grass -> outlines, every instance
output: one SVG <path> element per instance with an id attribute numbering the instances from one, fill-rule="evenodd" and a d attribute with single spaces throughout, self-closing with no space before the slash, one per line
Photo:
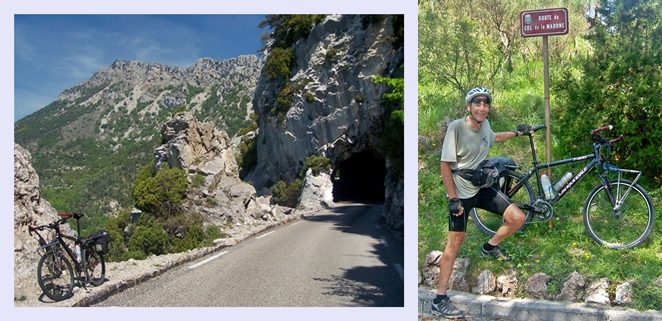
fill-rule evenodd
<path id="1" fill-rule="evenodd" d="M 512 258 L 512 262 L 497 262 L 481 258 L 479 246 L 489 239 L 469 220 L 466 237 L 459 256 L 470 259 L 470 265 L 467 276 L 470 281 L 476 279 L 482 270 L 488 269 L 498 274 L 510 268 L 517 270 L 520 286 L 515 295 L 525 297 L 523 286 L 534 273 L 543 272 L 552 278 L 548 283 L 548 292 L 553 296 L 559 294 L 566 277 L 575 270 L 590 280 L 607 277 L 610 283 L 608 291 L 613 300 L 616 285 L 628 281 L 633 282 L 633 300 L 630 307 L 640 310 L 662 310 L 662 288 L 653 283 L 662 273 L 662 219 L 659 214 L 662 210 L 662 187 L 645 180 L 639 183 L 649 192 L 654 204 L 657 221 L 651 235 L 645 243 L 633 249 L 617 251 L 598 245 L 585 232 L 582 214 L 583 203 L 591 190 L 598 182 L 596 172 L 591 172 L 580 183 L 555 206 L 555 211 L 568 219 L 564 220 L 553 219 L 551 228 L 545 223 L 532 224 L 501 244 Z M 418 227 L 419 231 L 418 250 L 419 268 L 423 263 L 425 257 L 431 250 L 444 250 L 448 228 L 446 193 L 439 177 L 440 127 L 446 115 L 453 119 L 463 116 L 461 104 L 433 88 L 420 88 L 419 92 L 428 102 L 419 104 L 419 134 L 428 143 L 419 145 Z M 505 101 L 511 103 L 496 107 L 496 113 L 490 116 L 490 122 L 494 131 L 512 130 L 518 123 L 543 123 L 542 111 L 537 105 L 540 100 L 534 96 L 515 99 L 515 95 L 505 92 L 502 97 L 496 97 L 495 101 Z M 492 146 L 490 156 L 508 155 L 523 167 L 519 172 L 527 172 L 531 165 L 531 156 L 528 140 L 523 137 Z M 560 178 L 566 170 L 576 173 L 586 164 L 582 163 L 560 166 L 552 171 L 552 178 Z M 536 146 L 539 159 L 545 160 L 544 135 L 537 135 Z M 561 147 L 555 140 L 553 131 L 552 140 L 552 159 L 559 159 Z M 590 146 L 586 146 L 585 154 L 590 153 Z"/>

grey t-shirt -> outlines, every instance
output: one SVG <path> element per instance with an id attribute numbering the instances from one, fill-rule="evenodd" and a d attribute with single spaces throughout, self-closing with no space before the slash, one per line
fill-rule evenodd
<path id="1" fill-rule="evenodd" d="M 466 122 L 464 117 L 450 122 L 443 144 L 441 156 L 441 161 L 450 162 L 452 170 L 461 169 L 475 169 L 487 156 L 490 148 L 496 140 L 496 134 L 492 131 L 488 119 L 483 122 L 481 128 L 477 131 L 473 129 Z M 479 191 L 479 187 L 474 186 L 470 181 L 464 179 L 457 174 L 453 174 L 453 178 L 456 188 L 457 197 L 461 199 L 465 199 L 473 197 Z"/>

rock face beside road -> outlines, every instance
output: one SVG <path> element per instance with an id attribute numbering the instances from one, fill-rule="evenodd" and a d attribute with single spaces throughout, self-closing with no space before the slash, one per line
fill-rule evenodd
<path id="1" fill-rule="evenodd" d="M 389 87 L 374 81 L 373 77 L 403 77 L 404 50 L 395 40 L 394 15 L 372 21 L 368 16 L 350 15 L 328 15 L 320 22 L 314 25 L 308 36 L 297 41 L 291 47 L 295 62 L 286 82 L 291 94 L 286 111 L 278 114 L 271 111 L 283 101 L 282 80 L 270 78 L 264 70 L 258 81 L 253 102 L 258 118 L 260 130 L 257 139 L 257 166 L 248 177 L 259 191 L 273 183 L 282 180 L 291 182 L 299 175 L 306 158 L 312 155 L 320 155 L 328 158 L 334 170 L 354 155 L 367 151 L 379 157 L 382 163 L 371 165 L 389 167 L 393 165 L 383 159 L 382 138 L 384 124 L 394 106 L 385 106 L 382 97 Z M 404 221 L 404 173 L 387 170 L 383 183 L 385 187 L 385 223 L 395 229 L 402 229 Z"/>
<path id="2" fill-rule="evenodd" d="M 42 198 L 39 185 L 39 178 L 31 164 L 31 156 L 29 152 L 19 145 L 15 143 L 14 148 L 14 293 L 15 299 L 38 296 L 41 292 L 38 286 L 36 277 L 38 261 L 40 257 L 39 245 L 36 239 L 28 234 L 28 225 L 43 225 L 59 219 L 57 212 L 48 201 Z M 68 225 L 62 225 L 62 231 L 70 235 L 74 234 Z M 47 232 L 42 235 L 47 237 Z"/>
<path id="3" fill-rule="evenodd" d="M 202 214 L 208 222 L 218 225 L 223 230 L 228 226 L 232 227 L 255 224 L 255 220 L 270 221 L 282 220 L 285 216 L 292 213 L 293 209 L 270 204 L 270 198 L 257 195 L 254 187 L 239 178 L 239 169 L 233 153 L 228 135 L 222 130 L 217 130 L 211 122 L 200 122 L 189 112 L 183 112 L 175 115 L 173 119 L 163 124 L 161 131 L 163 144 L 154 150 L 156 168 L 167 164 L 172 168 L 183 168 L 188 172 L 189 182 L 192 187 L 189 192 L 185 204 L 188 210 Z"/>

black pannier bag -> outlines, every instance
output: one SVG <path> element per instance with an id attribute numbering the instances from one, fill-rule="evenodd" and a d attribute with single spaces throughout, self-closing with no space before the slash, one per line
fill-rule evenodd
<path id="1" fill-rule="evenodd" d="M 107 231 L 103 230 L 99 230 L 91 234 L 88 239 L 95 247 L 96 251 L 100 254 L 104 254 L 108 253 L 109 245 L 112 240 L 111 236 Z"/>
<path id="2" fill-rule="evenodd" d="M 457 173 L 463 178 L 470 181 L 473 185 L 481 188 L 485 188 L 493 185 L 498 182 L 499 178 L 505 176 L 507 168 L 507 166 L 516 166 L 513 160 L 505 157 L 492 157 L 494 158 L 489 158 L 480 163 L 477 168 L 473 170 L 469 169 L 455 170 L 457 171 L 453 171 Z"/>

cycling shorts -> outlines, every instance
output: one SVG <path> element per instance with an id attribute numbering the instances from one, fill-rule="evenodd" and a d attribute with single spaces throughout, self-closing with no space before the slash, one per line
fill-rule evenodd
<path id="1" fill-rule="evenodd" d="M 469 214 L 474 207 L 484 209 L 495 214 L 503 216 L 506 209 L 512 202 L 506 195 L 492 186 L 485 188 L 479 190 L 477 194 L 470 198 L 466 199 L 460 199 L 461 202 L 464 209 L 463 215 L 459 216 L 454 216 L 449 212 L 449 231 L 465 232 L 466 230 L 467 221 Z"/>

